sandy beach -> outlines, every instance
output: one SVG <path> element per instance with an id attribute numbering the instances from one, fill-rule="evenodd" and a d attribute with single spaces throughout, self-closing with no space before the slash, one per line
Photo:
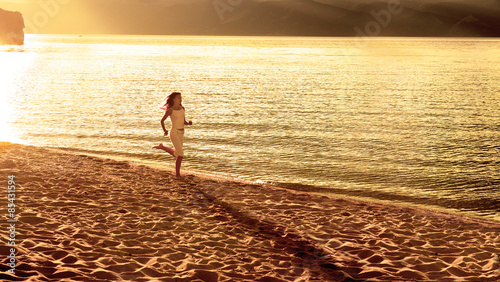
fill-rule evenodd
<path id="1" fill-rule="evenodd" d="M 0 173 L 3 182 L 1 212 L 4 217 L 1 251 L 1 280 L 21 281 L 195 281 L 500 281 L 500 224 L 426 211 L 309 194 L 279 188 L 189 174 L 182 180 L 174 179 L 170 162 L 161 168 L 46 148 L 0 143 Z M 9 175 L 15 175 L 15 232 L 16 264 L 12 274 L 8 256 L 12 247 L 8 245 L 9 235 L 7 185 Z"/>

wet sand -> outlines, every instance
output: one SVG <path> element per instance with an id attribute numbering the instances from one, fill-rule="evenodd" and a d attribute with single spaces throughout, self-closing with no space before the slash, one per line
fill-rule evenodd
<path id="1" fill-rule="evenodd" d="M 500 225 L 493 223 L 422 210 L 381 205 L 345 199 L 339 199 L 278 188 L 191 174 L 183 180 L 175 179 L 169 163 L 163 168 L 37 147 L 0 143 L 0 173 L 5 185 L 0 195 L 3 199 L 0 209 L 5 218 L 0 253 L 0 279 L 26 281 L 52 281 L 64 279 L 79 281 L 409 281 L 500 281 Z M 7 186 L 8 175 L 16 175 L 16 258 L 15 275 L 9 273 L 8 259 Z"/>

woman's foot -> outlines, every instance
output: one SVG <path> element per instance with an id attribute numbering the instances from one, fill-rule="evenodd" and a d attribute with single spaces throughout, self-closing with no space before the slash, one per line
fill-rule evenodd
<path id="1" fill-rule="evenodd" d="M 164 149 L 165 148 L 161 142 L 160 144 L 152 147 L 154 149 Z"/>

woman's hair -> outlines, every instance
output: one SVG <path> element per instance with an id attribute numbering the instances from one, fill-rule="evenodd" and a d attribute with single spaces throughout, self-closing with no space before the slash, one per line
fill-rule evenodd
<path id="1" fill-rule="evenodd" d="M 167 110 L 174 105 L 174 99 L 177 95 L 181 95 L 181 93 L 179 92 L 172 92 L 172 93 L 165 97 L 164 100 L 163 104 L 159 108 L 165 111 Z"/>

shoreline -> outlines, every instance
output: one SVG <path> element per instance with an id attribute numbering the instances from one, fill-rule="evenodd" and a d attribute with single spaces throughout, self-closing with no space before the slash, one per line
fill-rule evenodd
<path id="1" fill-rule="evenodd" d="M 4 279 L 48 281 L 52 279 L 140 281 L 159 279 L 185 281 L 200 279 L 204 281 L 308 281 L 319 279 L 323 281 L 410 280 L 494 281 L 500 278 L 500 224 L 410 207 L 398 207 L 348 199 L 323 196 L 266 185 L 187 172 L 185 180 L 174 180 L 172 170 L 128 161 L 122 161 L 61 150 L 0 142 L 0 173 L 4 179 L 12 173 L 19 180 L 17 194 L 19 223 L 16 248 L 19 254 L 15 277 L 8 274 L 6 243 L 3 235 L 1 270 Z M 7 202 L 1 205 L 1 213 L 7 214 Z"/>
<path id="2" fill-rule="evenodd" d="M 440 206 L 435 204 L 426 204 L 416 201 L 409 201 L 400 199 L 401 197 L 396 198 L 382 199 L 364 195 L 361 193 L 350 193 L 342 190 L 304 184 L 288 183 L 261 182 L 239 178 L 214 174 L 207 172 L 203 172 L 181 169 L 185 174 L 195 176 L 204 179 L 209 179 L 217 181 L 232 182 L 240 183 L 245 185 L 250 184 L 260 185 L 272 188 L 276 188 L 330 197 L 334 199 L 344 199 L 369 204 L 383 205 L 398 208 L 406 208 L 415 210 L 419 210 L 461 218 L 472 221 L 485 222 L 495 224 L 500 224 L 500 217 L 496 216 L 484 216 L 472 211 L 463 211 L 457 208 Z M 79 155 L 85 155 L 97 157 L 129 162 L 136 165 L 145 165 L 157 169 L 175 172 L 174 168 L 169 166 L 160 164 L 156 161 L 141 160 L 117 153 L 115 154 L 107 154 L 103 152 L 94 152 L 85 150 L 77 149 L 53 147 L 42 147 L 34 146 L 40 148 L 44 148 L 58 152 L 64 152 Z M 31 145 L 19 144 L 26 146 L 33 146 Z"/>

